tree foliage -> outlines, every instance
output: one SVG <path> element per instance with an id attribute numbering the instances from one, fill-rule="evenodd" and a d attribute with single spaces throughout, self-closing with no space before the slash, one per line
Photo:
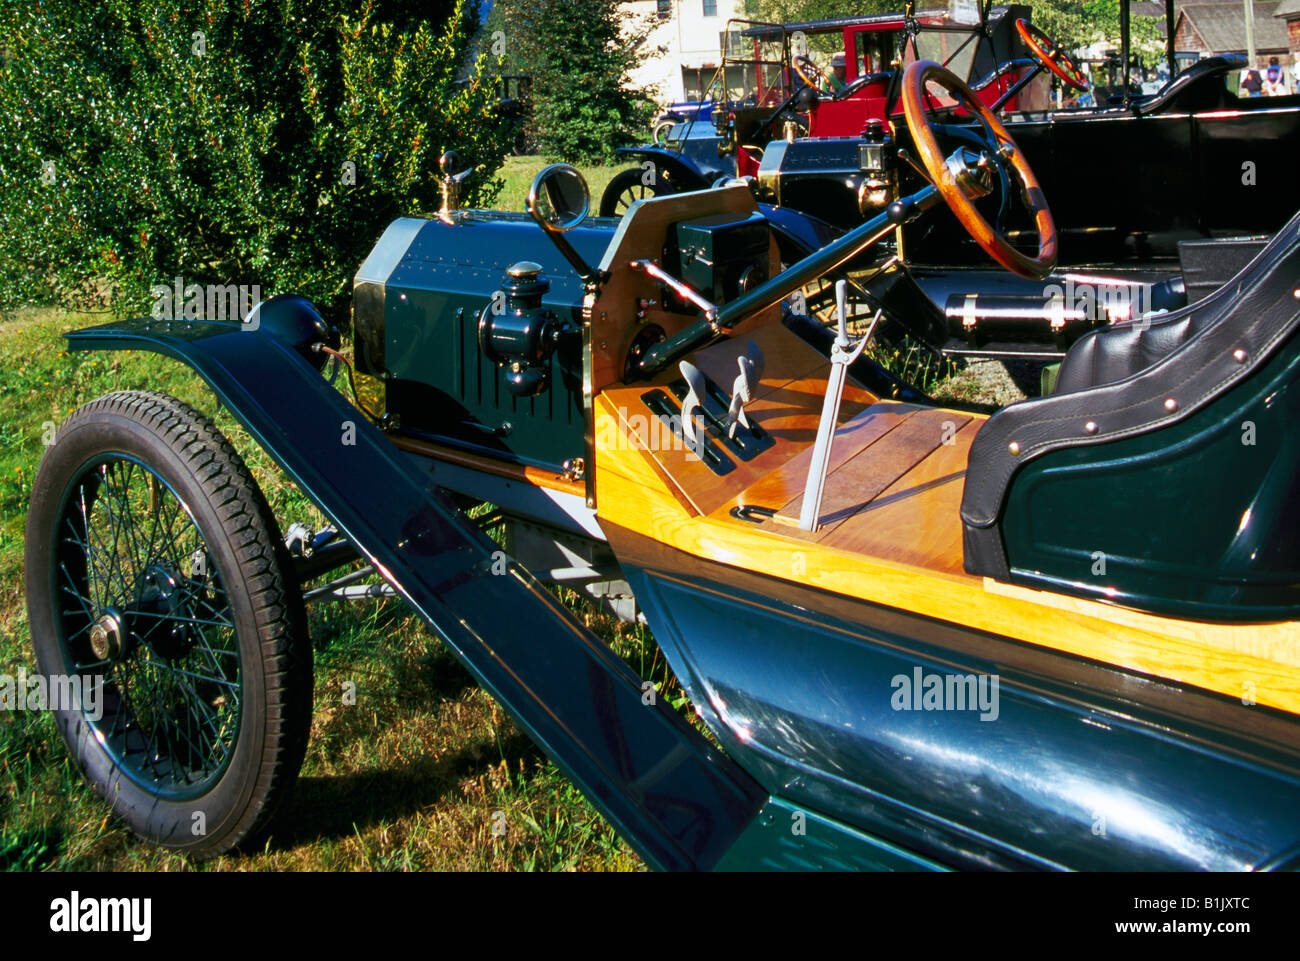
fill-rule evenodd
<path id="1" fill-rule="evenodd" d="M 898 0 L 748 0 L 746 7 L 747 14 L 755 19 L 778 23 L 788 23 L 853 16 L 864 16 L 876 13 L 901 11 L 904 4 Z M 923 3 L 918 5 L 918 10 L 932 5 Z"/>
<path id="2" fill-rule="evenodd" d="M 1102 43 L 1119 49 L 1121 34 L 1120 3 L 1116 0 L 1031 0 L 1032 22 L 1068 51 L 1076 51 L 1097 43 Z M 1153 63 L 1152 54 L 1158 55 L 1163 43 L 1159 30 L 1162 20 L 1134 14 L 1130 20 L 1132 49 L 1134 53 L 1146 53 L 1147 63 Z"/>
<path id="3" fill-rule="evenodd" d="M 501 185 L 493 176 L 508 149 L 509 133 L 499 120 L 481 62 L 471 68 L 469 83 L 456 83 L 477 18 L 477 0 L 439 9 L 434 20 L 402 3 L 371 0 L 107 0 L 0 0 L 0 33 L 9 49 L 0 89 L 0 306 L 49 302 L 142 309 L 151 287 L 181 277 L 188 283 L 258 285 L 264 294 L 300 292 L 337 317 L 345 310 L 352 274 L 390 220 L 438 206 L 437 160 L 452 145 L 479 170 L 465 185 L 473 201 L 491 202 Z"/>
<path id="4" fill-rule="evenodd" d="M 614 160 L 616 147 L 643 142 L 654 111 L 654 90 L 636 89 L 630 83 L 630 74 L 652 53 L 646 42 L 652 22 L 630 16 L 619 0 L 497 0 L 489 17 L 483 40 L 497 42 L 502 72 L 531 75 L 532 116 L 529 122 L 529 138 L 545 155 L 577 164 Z"/>

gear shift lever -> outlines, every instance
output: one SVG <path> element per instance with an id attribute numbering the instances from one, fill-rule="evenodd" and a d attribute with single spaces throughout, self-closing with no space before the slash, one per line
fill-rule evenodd
<path id="1" fill-rule="evenodd" d="M 875 320 L 866 334 L 854 345 L 849 340 L 847 330 L 847 282 L 839 279 L 835 285 L 838 317 L 838 333 L 832 347 L 830 372 L 800 513 L 799 529 L 811 532 L 817 530 L 825 481 L 829 465 L 833 436 L 836 428 L 847 368 L 860 355 L 874 330 Z"/>

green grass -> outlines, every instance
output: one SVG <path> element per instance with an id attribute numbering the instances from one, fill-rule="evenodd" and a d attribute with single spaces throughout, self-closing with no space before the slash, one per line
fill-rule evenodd
<path id="1" fill-rule="evenodd" d="M 525 211 L 525 200 L 529 187 L 537 173 L 551 161 L 539 156 L 513 156 L 507 158 L 505 164 L 498 174 L 505 182 L 505 187 L 494 205 L 496 209 L 511 211 Z M 601 197 L 610 180 L 621 170 L 635 165 L 631 160 L 613 165 L 579 166 L 589 186 L 593 213 L 598 210 Z"/>
<path id="2" fill-rule="evenodd" d="M 277 819 L 273 835 L 264 849 L 201 862 L 152 847 L 134 837 L 91 792 L 76 770 L 49 716 L 0 711 L 0 868 L 113 870 L 636 870 L 643 863 L 447 651 L 399 601 L 387 600 L 357 605 L 316 605 L 308 610 L 317 663 L 312 737 L 301 778 Z M 32 479 L 50 429 L 81 404 L 114 389 L 148 389 L 169 392 L 212 416 L 217 406 L 207 389 L 180 364 L 149 354 L 65 354 L 60 332 L 109 318 L 41 309 L 0 318 L 0 581 L 0 671 L 36 670 L 29 644 L 23 589 L 23 528 Z M 683 699 L 645 630 L 622 625 L 566 591 L 559 596 L 672 703 Z M 280 520 L 319 525 L 324 521 L 225 411 L 213 418 L 244 456 Z M 343 704 L 344 682 L 356 684 L 357 704 Z M 497 811 L 504 813 L 505 834 L 493 834 Z"/>

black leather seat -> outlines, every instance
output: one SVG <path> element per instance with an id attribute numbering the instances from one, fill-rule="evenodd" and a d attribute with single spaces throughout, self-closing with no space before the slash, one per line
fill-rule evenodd
<path id="1" fill-rule="evenodd" d="M 1229 282 L 1199 302 L 1151 320 L 1146 324 L 1135 322 L 1097 329 L 1081 337 L 1071 348 L 1062 362 L 1054 393 L 1064 394 L 1119 381 L 1147 369 L 1211 325 L 1219 323 L 1230 310 L 1240 293 L 1266 271 L 1276 258 L 1279 250 L 1295 243 L 1300 235 L 1300 213 L 1297 213 L 1251 261 Z"/>
<path id="2" fill-rule="evenodd" d="M 1261 368 L 1300 325 L 1300 216 L 1299 212 L 1233 280 L 1197 304 L 1181 309 L 1143 329 L 1136 323 L 1087 333 L 1071 348 L 1061 369 L 1057 393 L 1012 404 L 992 415 L 977 434 L 969 452 L 962 506 L 965 569 L 969 572 L 1007 581 L 1009 568 L 999 528 L 1013 478 L 1027 462 L 1053 451 L 1097 445 L 1163 429 L 1185 419 L 1214 402 Z"/>

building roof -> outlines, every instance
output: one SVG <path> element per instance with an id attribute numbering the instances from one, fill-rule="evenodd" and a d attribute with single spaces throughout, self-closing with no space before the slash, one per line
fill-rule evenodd
<path id="1" fill-rule="evenodd" d="M 1243 5 L 1239 0 L 1220 3 L 1189 4 L 1182 7 L 1180 16 L 1186 17 L 1211 51 L 1218 53 L 1245 50 L 1245 19 Z M 1254 2 L 1254 40 L 1257 51 L 1284 50 L 1288 48 L 1287 30 L 1284 22 L 1273 18 L 1278 2 Z M 1296 0 L 1283 0 L 1290 3 Z"/>
<path id="2" fill-rule="evenodd" d="M 1274 18 L 1279 18 L 1284 17 L 1289 18 L 1300 17 L 1300 0 L 1281 0 L 1273 14 Z"/>
<path id="3" fill-rule="evenodd" d="M 1154 18 L 1164 18 L 1165 14 L 1165 8 L 1163 0 L 1134 0 L 1130 7 L 1132 15 L 1139 16 L 1144 16 Z"/>

